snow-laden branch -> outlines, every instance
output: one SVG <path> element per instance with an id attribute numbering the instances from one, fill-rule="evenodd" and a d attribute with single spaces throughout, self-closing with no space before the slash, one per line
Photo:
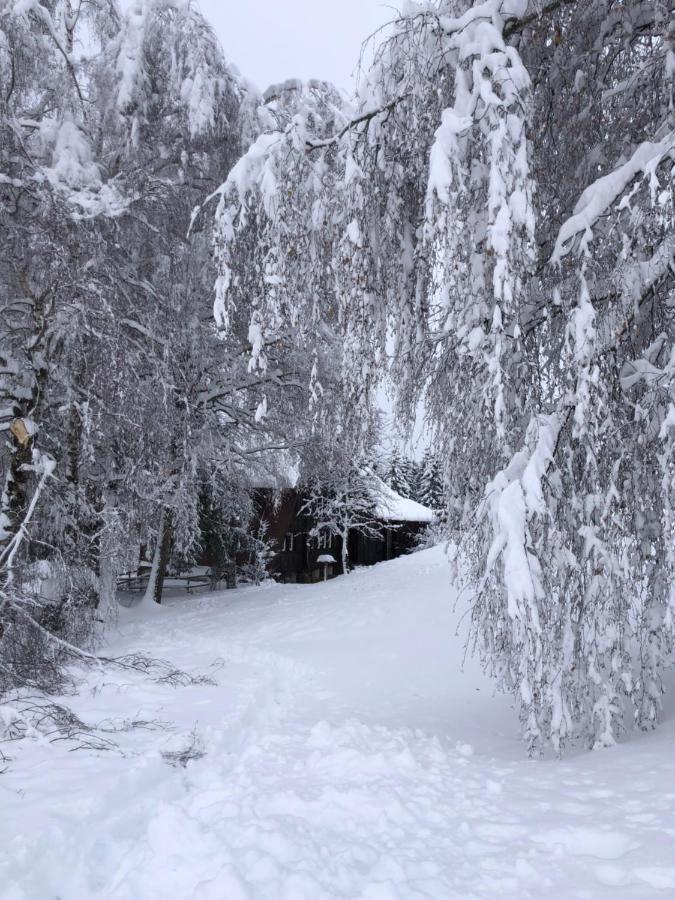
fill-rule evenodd
<path id="1" fill-rule="evenodd" d="M 353 118 L 336 133 L 328 138 L 321 140 L 314 140 L 310 138 L 305 141 L 305 148 L 308 153 L 318 149 L 323 149 L 338 144 L 345 135 L 360 125 L 367 124 L 380 115 L 385 116 L 391 113 L 396 107 L 411 95 L 408 93 L 403 93 L 390 101 L 374 109 L 368 110 L 358 116 Z"/>
<path id="2" fill-rule="evenodd" d="M 80 104 L 84 105 L 85 99 L 76 73 L 72 54 L 64 43 L 64 39 L 59 35 L 50 11 L 38 0 L 20 0 L 15 5 L 14 10 L 15 14 L 26 16 L 31 14 L 43 25 L 64 61 L 76 91 Z M 65 40 L 72 42 L 72 32 Z M 76 20 L 72 24 L 71 28 L 75 26 Z"/>
<path id="3" fill-rule="evenodd" d="M 507 467 L 500 471 L 486 487 L 484 498 L 478 510 L 478 517 L 489 516 L 494 536 L 487 559 L 485 578 L 491 572 L 499 559 L 503 560 L 503 573 L 508 605 L 508 613 L 511 619 L 530 623 L 537 632 L 540 628 L 538 603 L 544 596 L 541 564 L 530 548 L 529 523 L 534 515 L 545 515 L 546 507 L 543 491 L 543 482 L 552 463 L 561 428 L 564 420 L 558 413 L 548 415 L 536 415 L 529 424 L 522 449 L 515 454 Z"/>
<path id="4" fill-rule="evenodd" d="M 498 26 L 511 35 L 537 16 L 524 16 L 528 4 L 527 0 L 488 0 L 469 9 L 461 17 L 433 16 L 434 23 L 439 25 L 446 39 L 461 35 L 465 30 L 482 22 Z M 361 125 L 370 123 L 375 118 L 388 115 L 398 106 L 412 96 L 411 92 L 403 92 L 385 103 L 363 112 L 346 123 L 338 132 L 323 140 L 308 140 L 305 145 L 308 152 L 338 144 L 344 136 Z M 447 43 L 445 50 L 462 48 L 462 52 L 469 55 L 480 50 L 476 44 L 472 49 L 470 40 L 462 44 L 457 41 Z M 552 11 L 565 2 L 572 2 L 572 0 L 559 0 L 544 7 L 543 13 Z M 425 12 L 412 14 L 411 18 L 425 20 L 429 14 Z"/>
<path id="5" fill-rule="evenodd" d="M 612 171 L 598 179 L 586 188 L 574 207 L 573 215 L 564 222 L 559 231 L 551 259 L 551 263 L 559 263 L 563 257 L 569 253 L 577 236 L 582 234 L 580 250 L 585 251 L 593 238 L 593 227 L 600 218 L 604 216 L 639 174 L 656 181 L 656 170 L 665 159 L 675 159 L 675 132 L 671 131 L 658 142 L 646 141 L 639 145 L 630 158 Z"/>

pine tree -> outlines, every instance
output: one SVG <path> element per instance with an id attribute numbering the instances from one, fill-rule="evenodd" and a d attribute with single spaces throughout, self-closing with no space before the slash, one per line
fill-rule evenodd
<path id="1" fill-rule="evenodd" d="M 398 448 L 394 447 L 389 456 L 384 480 L 392 489 L 404 497 L 410 497 L 412 492 L 412 486 L 410 481 L 411 469 L 409 462 L 402 454 Z"/>
<path id="2" fill-rule="evenodd" d="M 410 474 L 409 480 L 411 487 L 410 498 L 416 501 L 422 503 L 422 484 L 423 466 L 422 461 L 418 461 L 414 459 L 409 459 Z"/>
<path id="3" fill-rule="evenodd" d="M 437 455 L 432 450 L 427 450 L 424 455 L 421 467 L 419 501 L 424 505 L 435 511 L 441 510 L 445 504 L 445 490 L 441 464 Z"/>

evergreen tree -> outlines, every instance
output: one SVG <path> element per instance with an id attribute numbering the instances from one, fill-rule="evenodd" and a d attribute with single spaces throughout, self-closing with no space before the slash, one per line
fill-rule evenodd
<path id="1" fill-rule="evenodd" d="M 392 489 L 404 497 L 411 497 L 413 488 L 411 482 L 412 469 L 409 460 L 406 459 L 398 448 L 394 447 L 389 456 L 384 480 Z"/>
<path id="2" fill-rule="evenodd" d="M 428 449 L 425 453 L 421 464 L 418 501 L 435 511 L 441 510 L 445 504 L 445 492 L 441 462 L 434 452 Z"/>
<path id="3" fill-rule="evenodd" d="M 422 477 L 423 469 L 422 462 L 413 459 L 409 459 L 410 475 L 409 480 L 411 488 L 410 498 L 421 503 L 422 487 Z"/>

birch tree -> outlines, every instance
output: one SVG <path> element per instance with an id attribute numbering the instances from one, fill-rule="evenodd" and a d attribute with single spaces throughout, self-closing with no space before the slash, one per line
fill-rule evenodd
<path id="1" fill-rule="evenodd" d="M 673 653 L 672 455 L 673 251 L 673 28 L 671 3 L 603 0 L 538 3 L 525 0 L 443 1 L 408 6 L 377 50 L 372 67 L 362 75 L 358 95 L 331 130 L 326 117 L 313 124 L 305 111 L 282 132 L 266 133 L 241 161 L 239 171 L 256 172 L 239 207 L 224 203 L 230 189 L 224 189 L 215 227 L 221 268 L 218 309 L 226 309 L 242 276 L 240 211 L 267 236 L 246 246 L 256 260 L 285 259 L 290 220 L 311 223 L 313 254 L 298 254 L 287 277 L 268 272 L 277 310 L 301 317 L 311 297 L 316 321 L 337 307 L 343 351 L 341 372 L 351 391 L 356 429 L 368 417 L 373 388 L 386 370 L 398 388 L 400 414 L 411 414 L 422 396 L 442 449 L 452 531 L 459 529 L 469 564 L 473 630 L 485 665 L 515 698 L 531 753 L 551 744 L 559 753 L 573 740 L 604 747 L 632 722 L 650 728 L 659 716 L 662 672 Z M 268 321 L 261 309 L 256 325 L 263 333 Z"/>

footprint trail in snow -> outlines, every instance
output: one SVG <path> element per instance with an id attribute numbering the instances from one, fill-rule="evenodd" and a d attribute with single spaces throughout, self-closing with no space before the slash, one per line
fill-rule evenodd
<path id="1" fill-rule="evenodd" d="M 77 713 L 90 721 L 131 716 L 175 723 L 173 732 L 131 731 L 121 736 L 123 754 L 72 753 L 60 746 L 24 741 L 1 781 L 0 896 L 4 900 L 79 900 L 98 897 L 119 900 L 278 900 L 452 898 L 635 898 L 675 896 L 675 780 L 673 715 L 654 735 L 638 736 L 609 751 L 575 755 L 564 761 L 526 761 L 509 699 L 496 695 L 474 661 L 465 659 L 462 611 L 453 611 L 446 564 L 440 547 L 315 586 L 270 585 L 170 601 L 157 617 L 125 609 L 111 652 L 142 648 L 190 670 L 204 671 L 221 658 L 216 684 L 170 689 L 133 676 L 93 679 L 74 701 Z M 205 754 L 182 767 L 168 766 L 161 750 L 182 747 L 194 731 Z"/>

